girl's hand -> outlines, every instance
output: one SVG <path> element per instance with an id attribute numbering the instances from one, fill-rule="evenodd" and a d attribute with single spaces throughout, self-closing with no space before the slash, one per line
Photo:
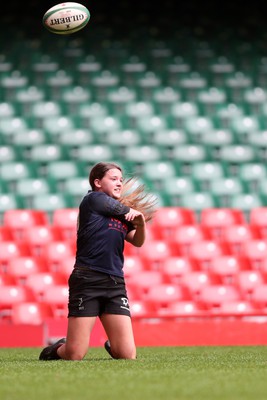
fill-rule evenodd
<path id="1" fill-rule="evenodd" d="M 126 214 L 125 215 L 125 219 L 130 222 L 131 222 L 136 226 L 144 226 L 145 224 L 145 222 L 144 215 L 140 212 L 131 208 L 130 207 L 130 211 Z"/>

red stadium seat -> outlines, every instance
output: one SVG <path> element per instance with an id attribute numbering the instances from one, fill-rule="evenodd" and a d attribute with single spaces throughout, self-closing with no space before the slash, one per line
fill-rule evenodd
<path id="1" fill-rule="evenodd" d="M 204 270 L 208 270 L 210 267 L 212 260 L 223 255 L 224 254 L 224 250 L 219 243 L 214 240 L 203 240 L 201 241 L 193 242 L 190 248 L 190 252 L 189 257 L 191 258 L 195 265 L 197 269 Z"/>
<path id="2" fill-rule="evenodd" d="M 173 317 L 178 318 L 176 317 L 186 318 L 190 317 L 191 318 L 199 317 L 203 317 L 204 314 L 203 310 L 199 307 L 195 301 L 185 300 L 178 300 L 180 301 L 175 301 L 170 303 L 165 309 L 161 309 L 158 313 L 159 316 L 164 317 Z"/>
<path id="3" fill-rule="evenodd" d="M 131 300 L 130 303 L 130 307 L 131 317 L 134 318 L 147 318 L 153 316 L 152 312 L 151 311 L 148 306 L 147 302 L 143 300 Z"/>
<path id="4" fill-rule="evenodd" d="M 50 269 L 57 270 L 58 270 L 59 263 L 60 265 L 62 259 L 65 258 L 73 257 L 75 254 L 74 250 L 70 243 L 63 241 L 52 241 L 54 242 L 47 243 L 44 249 L 43 255 L 45 259 L 46 259 L 48 264 L 50 264 Z"/>
<path id="5" fill-rule="evenodd" d="M 147 292 L 145 296 L 145 299 L 150 309 L 156 313 L 160 312 L 168 307 L 170 303 L 176 302 L 183 299 L 184 295 L 181 287 L 177 285 L 173 284 L 167 284 L 161 283 L 163 284 L 157 284 L 149 287 Z"/>
<path id="6" fill-rule="evenodd" d="M 263 284 L 264 280 L 262 275 L 260 271 L 256 270 L 253 271 L 247 270 L 243 271 L 240 271 L 238 275 L 237 276 L 236 282 L 236 286 L 239 290 L 243 298 L 250 300 L 252 294 L 256 287 Z"/>
<path id="7" fill-rule="evenodd" d="M 52 222 L 52 226 L 57 229 L 59 233 L 61 236 L 61 240 L 65 240 L 76 241 L 77 231 L 77 226 L 78 212 L 79 212 L 78 208 L 65 208 L 63 209 L 58 209 L 54 210 L 53 215 Z"/>
<path id="8" fill-rule="evenodd" d="M 235 225 L 226 226 L 222 231 L 222 236 L 221 238 L 223 242 L 227 245 L 227 247 L 231 253 L 231 254 L 236 255 L 240 254 L 241 248 L 243 243 L 249 240 L 251 240 L 255 238 L 255 234 L 254 232 L 249 225 L 245 224 L 233 224 Z"/>
<path id="9" fill-rule="evenodd" d="M 254 307 L 258 309 L 261 313 L 266 314 L 267 314 L 267 285 L 265 282 L 264 284 L 258 285 L 253 291 L 251 295 L 251 301 Z"/>
<path id="10" fill-rule="evenodd" d="M 173 256 L 165 259 L 162 265 L 161 269 L 163 278 L 165 283 L 169 283 L 178 284 L 181 282 L 182 277 L 193 270 L 193 267 L 189 259 L 185 257 Z"/>
<path id="11" fill-rule="evenodd" d="M 152 240 L 145 242 L 145 243 L 142 247 L 140 252 L 139 255 L 144 265 L 145 269 L 156 270 L 160 269 L 165 259 L 171 256 L 171 251 L 170 247 L 166 241 L 162 240 Z"/>
<path id="12" fill-rule="evenodd" d="M 10 241 L 14 240 L 14 235 L 13 237 L 12 231 L 9 227 L 5 226 L 0 226 L 0 241 Z"/>
<path id="13" fill-rule="evenodd" d="M 23 237 L 23 241 L 29 248 L 32 255 L 33 256 L 38 257 L 42 257 L 44 254 L 45 246 L 49 243 L 51 243 L 56 240 L 59 240 L 59 237 L 54 232 L 52 227 L 47 225 L 48 226 L 41 225 L 37 225 L 35 226 L 31 226 L 25 229 Z"/>
<path id="14" fill-rule="evenodd" d="M 68 300 L 69 292 L 68 285 L 66 284 L 58 284 L 54 285 L 48 286 L 43 294 L 43 298 L 42 299 L 43 303 L 51 306 L 53 311 L 53 316 L 56 318 L 67 317 L 68 311 Z"/>
<path id="15" fill-rule="evenodd" d="M 15 285 L 17 284 L 16 280 L 14 276 L 8 273 L 4 273 L 0 274 L 0 287 L 6 285 L 6 286 Z"/>
<path id="16" fill-rule="evenodd" d="M 7 270 L 9 264 L 11 259 L 15 258 L 21 255 L 21 250 L 19 246 L 16 242 L 12 241 L 3 241 L 5 242 L 0 242 L 0 270 L 5 271 Z"/>
<path id="17" fill-rule="evenodd" d="M 11 312 L 11 322 L 14 324 L 40 325 L 44 323 L 48 319 L 53 318 L 53 314 L 52 309 L 49 305 L 44 304 L 35 302 L 22 302 L 13 305 Z"/>
<path id="18" fill-rule="evenodd" d="M 216 312 L 220 313 L 220 308 L 223 303 L 233 301 L 242 300 L 238 290 L 234 286 L 230 285 L 207 285 L 200 290 L 199 297 L 199 302 L 200 306 L 206 309 L 211 312 Z"/>
<path id="19" fill-rule="evenodd" d="M 190 209 L 181 208 L 177 207 L 163 207 L 158 209 L 153 219 L 152 226 L 153 231 L 156 239 L 167 239 L 171 237 L 174 231 L 178 226 L 186 224 L 196 224 L 196 217 L 194 211 Z"/>
<path id="20" fill-rule="evenodd" d="M 208 238 L 203 229 L 199 225 L 195 224 L 186 225 L 182 225 L 177 227 L 173 232 L 172 236 L 168 239 L 168 243 L 171 243 L 172 248 L 173 252 L 174 252 L 182 256 L 187 256 L 190 254 L 190 250 L 192 243 L 208 239 Z"/>
<path id="21" fill-rule="evenodd" d="M 262 239 L 252 239 L 254 240 L 247 241 L 243 243 L 240 251 L 240 255 L 249 263 L 250 267 L 251 268 L 257 270 L 257 269 L 261 269 L 262 265 L 262 263 L 266 260 L 267 256 L 267 241 Z"/>
<path id="22" fill-rule="evenodd" d="M 193 272 L 189 272 L 183 276 L 181 280 L 181 284 L 183 288 L 185 293 L 185 297 L 186 297 L 190 300 L 194 301 L 198 299 L 200 291 L 202 290 L 202 288 L 212 283 L 212 281 L 208 272 L 204 271 L 191 271 Z"/>
<path id="23" fill-rule="evenodd" d="M 48 225 L 49 222 L 48 217 L 45 211 L 38 210 L 24 209 L 14 209 L 10 210 L 6 210 L 3 217 L 3 225 L 10 228 L 12 230 L 13 234 L 17 240 L 21 239 L 26 228 L 30 226 L 39 225 Z"/>
<path id="24" fill-rule="evenodd" d="M 137 274 L 131 276 L 127 278 L 126 277 L 126 281 L 129 292 L 131 292 L 131 299 L 144 299 L 144 297 L 150 287 L 159 284 L 163 282 L 162 274 L 158 271 L 154 270 L 149 270 L 145 271 L 142 271 Z"/>
<path id="25" fill-rule="evenodd" d="M 12 285 L 3 285 L 2 287 L 1 285 L 0 296 L 0 318 L 10 317 L 12 312 L 12 308 L 15 304 L 28 301 L 32 301 L 33 299 L 31 292 L 25 287 L 24 286 Z"/>
<path id="26" fill-rule="evenodd" d="M 230 255 L 223 255 L 217 257 L 213 259 L 210 265 L 209 270 L 214 282 L 216 281 L 221 284 L 234 284 L 239 273 L 242 268 L 242 265 L 240 261 L 237 257 Z"/>
<path id="27" fill-rule="evenodd" d="M 7 268 L 7 272 L 15 279 L 18 284 L 24 284 L 27 277 L 30 275 L 40 272 L 44 272 L 46 269 L 46 265 L 43 260 L 39 259 L 37 260 L 36 258 L 29 256 L 19 256 L 11 259 Z"/>
<path id="28" fill-rule="evenodd" d="M 267 207 L 256 207 L 258 208 L 253 208 L 250 212 L 250 217 L 249 215 L 250 222 L 250 226 L 257 230 L 261 238 L 266 238 L 267 236 Z"/>
<path id="29" fill-rule="evenodd" d="M 75 258 L 72 254 L 71 256 L 63 257 L 60 261 L 60 262 L 55 265 L 53 264 L 48 264 L 49 271 L 60 274 L 67 284 L 70 275 L 73 270 L 75 262 Z"/>
<path id="30" fill-rule="evenodd" d="M 226 208 L 206 208 L 201 211 L 200 220 L 200 225 L 208 230 L 212 237 L 216 239 L 220 238 L 222 233 L 223 228 L 227 226 L 239 224 L 245 224 L 246 221 L 243 213 L 241 210 Z"/>
<path id="31" fill-rule="evenodd" d="M 60 284 L 62 284 L 64 281 L 61 275 L 57 274 L 54 274 L 50 272 L 40 272 L 28 276 L 25 281 L 25 287 L 32 291 L 35 300 L 38 301 L 42 301 L 43 297 L 47 291 L 49 287 Z"/>
<path id="32" fill-rule="evenodd" d="M 139 273 L 139 272 L 144 270 L 144 266 L 142 261 L 140 257 L 136 255 L 125 255 L 124 260 L 124 268 L 123 266 L 124 276 L 127 278 Z"/>
<path id="33" fill-rule="evenodd" d="M 231 301 L 223 302 L 220 307 L 220 314 L 225 315 L 237 317 L 235 316 L 248 316 L 257 314 L 257 310 L 250 301 L 240 300 L 233 300 L 235 301 Z"/>

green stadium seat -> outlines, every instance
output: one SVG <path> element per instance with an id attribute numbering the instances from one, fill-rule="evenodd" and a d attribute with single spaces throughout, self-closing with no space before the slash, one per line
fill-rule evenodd
<path id="1" fill-rule="evenodd" d="M 73 158 L 72 157 L 76 158 L 76 152 L 78 147 L 85 145 L 93 144 L 95 141 L 95 139 L 91 131 L 87 129 L 72 129 L 70 130 L 64 131 L 57 136 L 56 143 L 61 146 L 65 151 L 65 152 L 71 160 Z"/>
<path id="2" fill-rule="evenodd" d="M 201 191 L 209 191 L 212 182 L 224 177 L 225 175 L 223 167 L 221 163 L 214 161 L 208 162 L 210 161 L 204 161 L 200 162 L 197 162 L 192 165 L 191 171 L 191 175 L 192 179 L 194 182 L 196 187 Z"/>
<path id="3" fill-rule="evenodd" d="M 171 112 L 173 104 L 174 104 L 180 101 L 180 96 L 179 92 L 171 87 L 168 86 L 163 88 L 156 91 L 153 96 L 151 101 L 153 102 L 155 111 L 157 114 L 169 116 Z"/>
<path id="4" fill-rule="evenodd" d="M 230 207 L 231 203 L 231 199 L 232 199 L 234 195 L 240 194 L 244 193 L 244 189 L 242 184 L 239 178 L 222 177 L 221 178 L 214 180 L 211 181 L 210 186 L 210 192 L 213 196 L 216 201 L 217 204 L 221 207 L 226 208 Z"/>
<path id="5" fill-rule="evenodd" d="M 31 148 L 29 152 L 29 160 L 37 162 L 46 164 L 50 162 L 59 160 L 63 159 L 63 150 L 61 146 L 57 144 L 51 143 L 53 144 L 45 143 L 44 144 L 36 145 Z"/>
<path id="6" fill-rule="evenodd" d="M 174 127 L 179 129 L 184 127 L 184 122 L 199 115 L 199 111 L 195 103 L 195 102 L 186 101 L 182 101 L 172 105 L 171 110 L 172 123 Z"/>
<path id="7" fill-rule="evenodd" d="M 80 202 L 83 197 L 88 191 L 91 188 L 89 183 L 88 178 L 79 177 L 77 176 L 78 177 L 67 178 L 64 185 L 64 191 L 72 200 L 74 207 L 78 207 Z"/>
<path id="8" fill-rule="evenodd" d="M 41 194 L 46 194 L 52 192 L 52 190 L 51 186 L 47 180 L 48 179 L 40 178 L 27 178 L 19 180 L 16 184 L 15 194 L 19 195 L 22 200 L 24 207 L 28 209 L 31 209 L 32 205 L 32 200 L 36 193 Z"/>
<path id="9" fill-rule="evenodd" d="M 4 95 L 5 101 L 12 102 L 14 101 L 18 92 L 26 88 L 28 88 L 27 87 L 29 83 L 29 79 L 25 76 L 18 70 L 12 70 L 8 75 L 3 77 L 1 80 L 1 87 Z"/>
<path id="10" fill-rule="evenodd" d="M 204 133 L 211 131 L 214 129 L 213 123 L 211 119 L 207 116 L 203 116 L 197 115 L 197 116 L 189 118 L 184 122 L 184 128 L 188 136 L 189 141 L 193 143 L 199 143 Z"/>
<path id="11" fill-rule="evenodd" d="M 245 73 L 238 71 L 239 72 L 235 72 L 233 76 L 226 78 L 225 83 L 225 88 L 227 95 L 228 102 L 238 103 L 243 101 L 245 91 L 253 86 L 252 78 L 246 75 Z"/>
<path id="12" fill-rule="evenodd" d="M 208 192 L 197 192 L 195 191 L 191 193 L 186 193 L 181 196 L 181 207 L 185 207 L 193 210 L 194 211 L 197 218 L 198 219 L 200 218 L 201 212 L 205 209 L 211 208 L 215 208 L 217 205 L 215 200 L 212 195 Z"/>
<path id="13" fill-rule="evenodd" d="M 244 103 L 244 108 L 247 114 L 252 115 L 259 115 L 259 117 L 262 113 L 264 104 L 266 104 L 267 99 L 266 90 L 261 87 L 254 87 L 252 88 L 247 90 L 244 94 L 243 105 Z"/>
<path id="14" fill-rule="evenodd" d="M 113 150 L 110 146 L 102 144 L 95 144 L 90 145 L 84 145 L 77 148 L 76 154 L 77 160 L 83 162 L 87 163 L 88 166 L 96 163 L 102 160 L 109 161 L 114 159 L 115 157 Z"/>
<path id="15" fill-rule="evenodd" d="M 190 75 L 181 79 L 178 86 L 181 93 L 181 99 L 182 101 L 191 102 L 195 102 L 197 99 L 199 93 L 203 90 L 207 88 L 208 83 L 206 79 L 201 74 L 197 72 L 191 72 Z"/>
<path id="16" fill-rule="evenodd" d="M 202 115 L 211 116 L 218 110 L 223 107 L 226 103 L 226 95 L 223 89 L 219 89 L 216 87 L 209 87 L 209 88 L 200 92 L 197 97 L 196 102 L 198 106 L 199 110 Z"/>
<path id="17" fill-rule="evenodd" d="M 29 127 L 25 119 L 21 117 L 13 116 L 15 117 L 8 117 L 0 119 L 0 135 L 5 143 L 8 144 L 12 142 L 13 135 L 18 132 L 22 132 L 28 129 Z"/>
<path id="18" fill-rule="evenodd" d="M 91 122 L 93 118 L 102 118 L 107 116 L 108 114 L 107 106 L 99 103 L 97 102 L 91 102 L 88 104 L 84 104 L 84 103 L 79 106 L 77 113 L 77 117 L 79 118 L 80 122 L 80 127 L 86 129 L 91 127 Z"/>
<path id="19" fill-rule="evenodd" d="M 137 127 L 138 122 L 139 118 L 150 117 L 154 115 L 154 110 L 153 106 L 150 101 L 138 101 L 136 102 L 130 103 L 126 105 L 125 112 L 125 120 L 130 129 L 136 129 Z"/>
<path id="20" fill-rule="evenodd" d="M 224 164 L 228 174 L 234 176 L 238 175 L 240 166 L 245 163 L 251 162 L 255 161 L 255 153 L 252 147 L 247 145 L 241 145 L 234 144 L 230 145 L 226 145 L 222 148 L 220 152 L 220 156 L 218 160 Z"/>
<path id="21" fill-rule="evenodd" d="M 262 163 L 255 162 L 251 163 L 245 163 L 241 165 L 240 164 L 239 173 L 239 177 L 247 191 L 248 192 L 256 192 L 258 191 L 260 182 L 266 178 L 267 176 L 267 171 L 266 166 Z"/>
<path id="22" fill-rule="evenodd" d="M 242 108 L 239 104 L 229 103 L 223 107 L 217 110 L 213 118 L 214 123 L 217 128 L 222 129 L 231 129 L 232 125 L 232 121 L 237 118 L 244 116 L 244 112 Z"/>
<path id="23" fill-rule="evenodd" d="M 38 129 L 30 129 L 20 132 L 16 132 L 13 136 L 12 141 L 12 145 L 14 149 L 16 149 L 17 154 L 20 159 L 25 160 L 29 159 L 31 150 L 34 146 L 45 144 L 47 141 L 46 135 L 45 134 L 42 130 Z"/>
<path id="24" fill-rule="evenodd" d="M 261 197 L 258 193 L 238 193 L 240 194 L 233 195 L 231 200 L 230 202 L 230 206 L 231 208 L 235 208 L 241 210 L 244 214 L 248 222 L 249 220 L 250 214 L 253 209 L 256 208 L 262 207 L 264 205 L 263 201 Z"/>
<path id="25" fill-rule="evenodd" d="M 69 116 L 59 115 L 54 116 L 46 117 L 43 121 L 43 126 L 42 128 L 48 136 L 52 142 L 56 141 L 58 135 L 62 133 L 62 131 L 65 131 L 75 129 L 75 124 L 73 118 Z"/>
<path id="26" fill-rule="evenodd" d="M 91 79 L 91 83 L 90 83 L 92 90 L 92 100 L 98 102 L 106 101 L 108 93 L 118 88 L 119 86 L 119 79 L 117 75 L 108 70 L 102 70 L 99 75 L 96 76 Z"/>
<path id="27" fill-rule="evenodd" d="M 64 114 L 77 114 L 80 105 L 85 103 L 85 104 L 89 102 L 91 99 L 91 94 L 88 88 L 86 88 L 79 86 L 74 86 L 63 92 L 60 100 Z"/>
<path id="28" fill-rule="evenodd" d="M 19 153 L 17 152 L 15 147 L 10 145 L 0 145 L 0 165 L 5 163 L 7 162 L 11 162 L 15 161 L 19 159 Z"/>
<path id="29" fill-rule="evenodd" d="M 9 162 L 6 162 L 1 165 L 0 172 L 0 178 L 6 185 L 9 191 L 14 193 L 18 182 L 24 179 L 34 177 L 35 173 L 34 171 L 28 163 L 21 162 L 17 161 L 13 161 Z"/>
<path id="30" fill-rule="evenodd" d="M 42 210 L 46 212 L 51 223 L 53 215 L 53 214 L 56 209 L 59 209 L 72 207 L 71 200 L 68 196 L 62 193 L 47 193 L 39 194 L 37 193 L 32 199 L 32 207 L 30 207 L 34 210 Z"/>
<path id="31" fill-rule="evenodd" d="M 157 161 L 161 161 L 162 157 L 160 150 L 157 146 L 149 145 L 137 145 L 125 148 L 125 158 L 123 162 L 125 161 L 132 164 L 133 170 L 132 172 L 139 173 L 144 170 L 143 169 L 144 165 L 148 162 Z"/>
<path id="32" fill-rule="evenodd" d="M 173 148 L 171 159 L 176 162 L 180 164 L 180 170 L 182 175 L 187 175 L 191 174 L 193 164 L 198 162 L 202 162 L 206 160 L 207 153 L 205 147 L 201 145 L 186 144 L 182 144 Z"/>
<path id="33" fill-rule="evenodd" d="M 220 129 L 211 129 L 213 130 L 208 130 L 205 132 L 203 132 L 199 140 L 199 143 L 205 146 L 212 160 L 216 160 L 220 156 L 220 152 L 223 146 L 233 144 L 234 142 L 234 136 L 231 131 L 232 130 Z"/>
<path id="34" fill-rule="evenodd" d="M 168 64 L 167 64 L 164 70 L 165 72 L 165 80 L 167 85 L 176 88 L 179 84 L 180 80 L 184 78 L 189 75 L 192 70 L 192 66 L 187 62 L 186 62 L 184 58 L 180 56 L 177 56 L 173 58 L 173 60 Z"/>
<path id="35" fill-rule="evenodd" d="M 47 88 L 47 93 L 49 97 L 52 101 L 57 101 L 61 99 L 63 94 L 66 90 L 71 88 L 73 84 L 73 77 L 64 70 L 60 69 L 58 69 L 54 74 L 48 77 L 45 84 Z"/>
<path id="36" fill-rule="evenodd" d="M 10 118 L 15 116 L 15 105 L 14 107 L 13 103 L 2 101 L 4 102 L 0 102 L 0 118 Z"/>
<path id="37" fill-rule="evenodd" d="M 107 94 L 106 104 L 108 108 L 111 115 L 124 115 L 125 113 L 126 108 L 128 104 L 131 104 L 136 101 L 136 95 L 135 91 L 126 87 L 122 86 L 121 86 Z"/>
<path id="38" fill-rule="evenodd" d="M 60 160 L 58 161 L 52 161 L 48 163 L 46 170 L 46 177 L 52 181 L 53 183 L 54 181 L 54 186 L 58 192 L 64 190 L 65 185 L 65 181 L 69 178 L 77 177 L 79 176 L 81 171 L 80 170 L 78 164 L 73 161 L 67 160 Z"/>
<path id="39" fill-rule="evenodd" d="M 190 177 L 186 176 L 171 176 L 162 181 L 162 192 L 166 194 L 169 197 L 171 206 L 177 206 L 181 205 L 181 196 L 187 193 L 192 193 L 196 191 L 197 190 L 192 179 Z"/>
<path id="40" fill-rule="evenodd" d="M 249 136 L 256 131 L 260 131 L 260 126 L 258 118 L 255 116 L 249 116 L 245 115 L 233 119 L 231 125 L 231 129 L 235 137 L 236 142 L 242 144 L 247 144 Z"/>
<path id="41" fill-rule="evenodd" d="M 167 123 L 166 118 L 160 115 L 150 115 L 152 116 L 141 117 L 138 119 L 137 124 L 137 129 L 144 138 L 144 140 L 148 143 L 153 143 L 153 139 L 155 132 L 165 130 L 169 127 Z"/>
<path id="42" fill-rule="evenodd" d="M 248 136 L 247 140 L 247 144 L 251 146 L 255 151 L 256 155 L 256 159 L 264 163 L 266 161 L 267 155 L 267 131 L 265 130 L 258 130 L 260 131 L 251 132 Z"/>
<path id="43" fill-rule="evenodd" d="M 10 193 L 0 193 L 0 221 L 1 225 L 3 223 L 4 215 L 7 210 L 12 210 L 16 209 L 23 208 L 22 200 L 21 200 L 19 196 L 12 192 L 8 192 Z"/>
<path id="44" fill-rule="evenodd" d="M 45 96 L 45 94 L 43 90 L 35 86 L 28 86 L 28 87 L 22 90 L 17 93 L 13 102 L 17 104 L 17 108 L 20 114 L 21 115 L 26 116 L 30 116 L 32 113 L 32 106 L 38 102 L 44 100 Z"/>
<path id="45" fill-rule="evenodd" d="M 144 164 L 143 169 L 143 178 L 146 180 L 150 181 L 155 189 L 160 191 L 163 187 L 163 182 L 171 178 L 171 177 L 175 177 L 176 173 L 176 170 L 172 162 L 166 161 L 148 161 Z"/>
<path id="46" fill-rule="evenodd" d="M 160 130 L 155 132 L 153 136 L 153 144 L 157 146 L 161 149 L 163 156 L 167 159 L 172 158 L 173 149 L 180 145 L 182 145 L 188 143 L 188 139 L 186 134 L 184 130 L 172 129 L 166 129 L 164 130 Z"/>
<path id="47" fill-rule="evenodd" d="M 144 144 L 143 139 L 137 130 L 123 129 L 124 130 L 113 131 L 107 134 L 105 142 L 108 145 L 115 149 L 116 149 L 116 154 L 121 158 L 125 159 L 125 151 L 127 147 L 132 146 Z"/>
<path id="48" fill-rule="evenodd" d="M 147 69 L 147 67 L 145 63 L 136 56 L 131 56 L 127 62 L 123 62 L 120 67 L 120 71 L 122 83 L 127 87 L 134 87 L 136 84 L 137 80 L 141 79 L 145 73 Z"/>
<path id="49" fill-rule="evenodd" d="M 139 79 L 137 81 L 135 87 L 137 92 L 138 100 L 146 102 L 147 101 L 151 101 L 156 91 L 161 88 L 161 79 L 152 71 L 146 71 L 144 75 Z"/>
<path id="50" fill-rule="evenodd" d="M 232 76 L 235 71 L 235 65 L 227 58 L 228 57 L 222 56 L 217 59 L 213 61 L 209 67 L 210 77 L 210 84 L 214 87 L 224 88 L 225 80 L 228 78 Z"/>
<path id="51" fill-rule="evenodd" d="M 122 129 L 122 125 L 121 121 L 118 116 L 115 116 L 108 115 L 104 116 L 97 116 L 93 118 L 92 119 L 90 123 L 90 128 L 93 134 L 98 140 L 99 142 L 104 143 L 109 133 L 113 131 L 117 131 Z"/>
<path id="52" fill-rule="evenodd" d="M 32 106 L 32 118 L 34 126 L 38 129 L 42 129 L 44 126 L 44 121 L 46 118 L 57 117 L 61 115 L 62 113 L 61 107 L 57 101 L 39 101 Z"/>
<path id="53" fill-rule="evenodd" d="M 46 54 L 42 54 L 39 60 L 33 61 L 30 66 L 32 74 L 34 84 L 37 85 L 43 85 L 46 83 L 47 79 L 54 75 L 59 69 L 59 65 L 58 62 L 53 59 L 50 55 Z"/>
<path id="54" fill-rule="evenodd" d="M 75 70 L 74 74 L 77 76 L 76 79 L 79 85 L 84 86 L 85 86 L 91 83 L 92 78 L 100 74 L 102 69 L 102 64 L 98 61 L 94 55 L 87 55 L 84 59 L 83 61 L 76 63 Z"/>

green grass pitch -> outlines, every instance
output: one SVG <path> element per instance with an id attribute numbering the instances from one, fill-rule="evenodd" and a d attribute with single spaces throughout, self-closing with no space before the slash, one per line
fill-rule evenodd
<path id="1" fill-rule="evenodd" d="M 107 400 L 173 400 L 267 400 L 267 346 L 201 347 L 142 347 L 138 348 L 138 359 L 134 361 L 126 360 L 112 360 L 102 348 L 90 348 L 87 356 L 82 362 L 61 361 L 43 362 L 38 360 L 40 348 L 0 348 L 0 400 L 74 400 L 78 399 Z"/>

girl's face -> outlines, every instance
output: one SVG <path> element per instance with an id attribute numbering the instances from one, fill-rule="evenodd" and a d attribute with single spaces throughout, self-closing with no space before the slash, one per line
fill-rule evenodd
<path id="1" fill-rule="evenodd" d="M 107 171 L 102 179 L 96 179 L 94 183 L 97 191 L 100 191 L 105 193 L 111 197 L 115 199 L 119 199 L 121 197 L 121 193 L 123 186 L 123 180 L 121 171 L 118 169 L 114 168 Z"/>

